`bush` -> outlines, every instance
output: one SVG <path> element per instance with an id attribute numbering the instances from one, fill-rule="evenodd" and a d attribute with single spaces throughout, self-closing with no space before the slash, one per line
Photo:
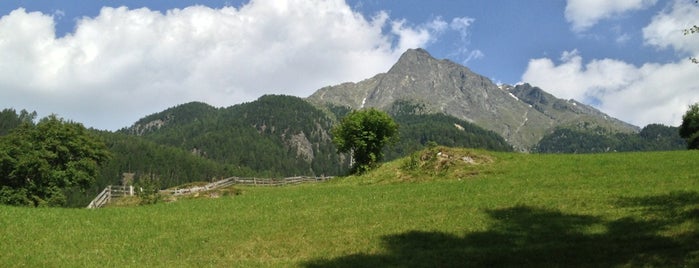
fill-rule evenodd
<path id="1" fill-rule="evenodd" d="M 149 177 L 144 177 L 140 178 L 136 185 L 137 191 L 137 195 L 140 199 L 140 204 L 142 205 L 155 204 L 161 200 L 161 196 L 159 192 L 160 188 L 160 180 L 156 177 L 153 176 Z"/>

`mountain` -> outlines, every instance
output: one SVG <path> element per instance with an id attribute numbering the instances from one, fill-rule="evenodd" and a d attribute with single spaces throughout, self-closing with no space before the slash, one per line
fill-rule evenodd
<path id="1" fill-rule="evenodd" d="M 500 87 L 508 91 L 520 100 L 530 105 L 531 107 L 552 120 L 557 122 L 556 127 L 583 128 L 593 128 L 600 127 L 612 133 L 639 133 L 639 128 L 615 118 L 609 116 L 592 107 L 573 100 L 565 100 L 559 99 L 539 88 L 526 84 L 514 86 L 504 85 Z"/>
<path id="2" fill-rule="evenodd" d="M 472 123 L 447 115 L 441 113 L 435 114 L 424 113 L 424 105 L 412 103 L 404 101 L 398 101 L 390 108 L 389 113 L 399 125 L 399 134 L 400 142 L 394 146 L 384 149 L 386 160 L 390 160 L 402 157 L 423 149 L 431 144 L 436 144 L 451 147 L 479 148 L 494 151 L 513 151 L 512 146 L 507 143 L 500 135 L 492 131 L 484 129 Z"/>
<path id="3" fill-rule="evenodd" d="M 447 60 L 438 60 L 422 49 L 410 49 L 403 54 L 395 65 L 386 72 L 356 83 L 347 83 L 321 88 L 307 98 L 314 103 L 347 106 L 353 109 L 368 107 L 387 110 L 397 101 L 406 101 L 423 104 L 427 113 L 443 113 L 478 125 L 499 134 L 519 151 L 530 151 L 545 136 L 561 125 L 589 125 L 602 126 L 614 133 L 637 133 L 639 128 L 610 117 L 591 107 L 575 101 L 560 100 L 540 89 L 529 85 L 507 86 L 498 86 L 486 77 L 476 74 L 466 67 Z"/>
<path id="4" fill-rule="evenodd" d="M 339 155 L 332 141 L 330 132 L 335 123 L 351 110 L 344 106 L 318 106 L 298 97 L 274 95 L 265 95 L 255 101 L 223 108 L 215 108 L 203 103 L 195 102 L 179 105 L 145 117 L 130 127 L 120 130 L 121 133 L 142 138 L 154 143 L 175 147 L 197 156 L 231 166 L 248 168 L 262 176 L 327 175 L 342 175 L 349 169 L 349 158 L 345 155 Z M 424 105 L 405 102 L 397 102 L 392 105 L 390 113 L 399 125 L 399 143 L 385 150 L 387 160 L 397 158 L 424 148 L 430 141 L 443 145 L 486 149 L 497 151 L 512 151 L 511 146 L 498 134 L 462 120 L 446 115 L 424 114 Z"/>
<path id="5" fill-rule="evenodd" d="M 125 133 L 142 137 L 151 141 L 187 150 L 199 156 L 226 164 L 247 167 L 264 176 L 278 176 L 340 174 L 346 170 L 346 165 L 339 164 L 346 161 L 343 156 L 337 154 L 328 131 L 333 126 L 333 121 L 328 114 L 300 98 L 288 96 L 266 95 L 255 101 L 218 109 L 203 103 L 193 102 L 177 106 L 143 118 L 127 129 L 121 130 Z"/>

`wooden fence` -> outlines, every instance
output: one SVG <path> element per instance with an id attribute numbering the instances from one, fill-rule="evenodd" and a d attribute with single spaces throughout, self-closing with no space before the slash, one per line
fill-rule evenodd
<path id="1" fill-rule="evenodd" d="M 260 186 L 278 186 L 293 185 L 305 183 L 323 182 L 333 177 L 308 177 L 300 176 L 298 177 L 290 177 L 281 179 L 255 178 L 241 178 L 233 177 L 234 182 L 233 184 L 245 185 Z"/>
<path id="2" fill-rule="evenodd" d="M 280 179 L 258 178 L 250 178 L 232 177 L 213 182 L 202 186 L 196 186 L 188 188 L 169 190 L 160 190 L 159 193 L 173 195 L 178 195 L 189 194 L 234 185 L 261 186 L 281 186 L 308 183 L 323 182 L 333 177 L 311 177 L 299 176 L 297 177 L 291 177 Z M 110 202 L 112 198 L 127 196 L 133 196 L 136 190 L 133 186 L 114 186 L 110 185 L 105 188 L 96 198 L 91 201 L 87 208 L 99 208 Z"/>
<path id="3" fill-rule="evenodd" d="M 135 191 L 133 186 L 117 186 L 109 185 L 99 194 L 98 194 L 96 198 L 91 201 L 87 208 L 98 208 L 103 206 L 109 202 L 113 198 L 117 197 L 130 196 L 134 195 Z"/>
<path id="4" fill-rule="evenodd" d="M 323 182 L 333 177 L 310 177 L 300 176 L 298 177 L 290 177 L 281 179 L 259 178 L 250 178 L 232 177 L 221 180 L 202 186 L 170 190 L 160 190 L 160 193 L 166 194 L 177 195 L 186 194 L 209 190 L 221 187 L 226 187 L 232 185 L 262 186 L 278 186 L 293 185 L 305 183 Z"/>

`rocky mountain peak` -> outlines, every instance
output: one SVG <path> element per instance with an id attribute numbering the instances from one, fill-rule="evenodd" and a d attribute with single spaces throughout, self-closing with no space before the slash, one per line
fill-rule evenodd
<path id="1" fill-rule="evenodd" d="M 534 146 L 543 136 L 554 128 L 563 124 L 569 124 L 577 120 L 605 120 L 610 123 L 604 125 L 616 130 L 625 132 L 634 131 L 633 127 L 618 120 L 611 120 L 605 115 L 591 107 L 573 107 L 580 103 L 558 99 L 542 90 L 529 85 L 500 87 L 494 84 L 490 79 L 473 72 L 468 68 L 445 59 L 440 60 L 433 58 L 425 49 L 409 49 L 400 57 L 398 61 L 387 73 L 383 73 L 357 83 L 347 83 L 320 89 L 308 98 L 311 102 L 325 103 L 357 109 L 368 107 L 373 107 L 384 110 L 390 109 L 395 102 L 402 101 L 423 104 L 428 113 L 442 113 L 475 123 L 480 126 L 498 133 L 517 149 L 525 151 Z"/>
<path id="2" fill-rule="evenodd" d="M 453 62 L 447 59 L 437 59 L 435 58 L 425 50 L 421 48 L 410 49 L 403 53 L 397 62 L 390 68 L 386 74 L 391 75 L 424 76 L 433 76 L 451 72 L 456 72 L 458 76 L 481 79 L 488 79 L 486 78 L 474 73 L 468 68 Z"/>
<path id="3" fill-rule="evenodd" d="M 434 66 L 438 64 L 437 60 L 430 55 L 426 50 L 419 48 L 415 49 L 410 49 L 403 53 L 398 60 L 387 73 L 409 73 L 413 72 L 417 69 L 424 68 L 428 68 Z"/>

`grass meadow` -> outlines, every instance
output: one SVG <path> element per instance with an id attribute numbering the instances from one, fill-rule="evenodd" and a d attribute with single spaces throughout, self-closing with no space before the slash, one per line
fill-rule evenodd
<path id="1" fill-rule="evenodd" d="M 0 267 L 122 267 L 139 266 L 174 267 L 470 267 L 698 267 L 699 260 L 699 151 L 620 153 L 581 155 L 548 155 L 488 152 L 440 147 L 383 165 L 380 169 L 364 175 L 339 178 L 323 183 L 271 188 L 241 187 L 242 194 L 217 198 L 183 200 L 146 206 L 93 209 L 29 208 L 0 206 Z"/>

